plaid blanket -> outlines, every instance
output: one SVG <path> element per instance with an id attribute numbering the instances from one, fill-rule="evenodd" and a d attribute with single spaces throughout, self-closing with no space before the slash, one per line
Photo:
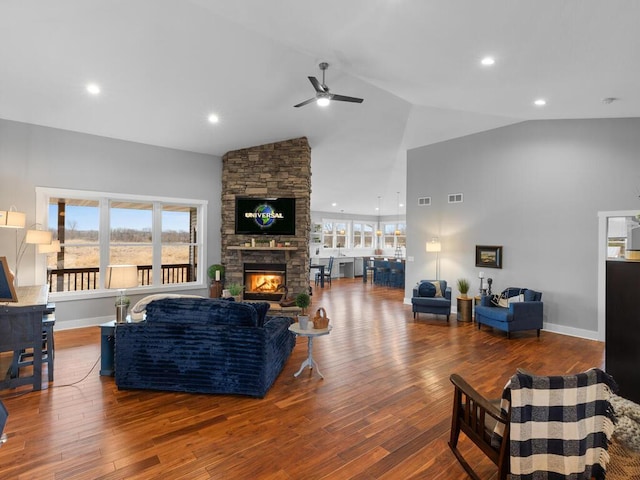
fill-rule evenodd
<path id="1" fill-rule="evenodd" d="M 583 373 L 567 376 L 533 376 L 520 371 L 509 380 L 501 401 L 501 409 L 505 412 L 510 411 L 510 452 L 511 480 L 604 479 L 609 456 L 607 450 L 614 427 L 615 415 L 608 398 L 618 388 L 611 376 L 598 369 L 592 369 Z M 499 428 L 494 434 L 494 442 L 501 440 L 503 433 Z"/>

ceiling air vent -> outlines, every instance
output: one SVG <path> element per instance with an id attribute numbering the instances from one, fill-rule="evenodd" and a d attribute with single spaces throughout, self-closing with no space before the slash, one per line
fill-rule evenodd
<path id="1" fill-rule="evenodd" d="M 448 197 L 448 203 L 462 203 L 463 201 L 463 194 L 461 193 L 458 193 L 454 194 L 449 194 Z"/>
<path id="2" fill-rule="evenodd" d="M 418 200 L 418 205 L 421 206 L 430 206 L 431 204 L 431 197 L 419 197 Z"/>

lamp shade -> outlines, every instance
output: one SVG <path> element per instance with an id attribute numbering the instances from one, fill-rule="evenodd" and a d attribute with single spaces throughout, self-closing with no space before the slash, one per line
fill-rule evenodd
<path id="1" fill-rule="evenodd" d="M 38 230 L 28 230 L 25 237 L 25 243 L 27 244 L 46 245 L 51 244 L 52 240 L 52 234 L 50 231 Z"/>
<path id="2" fill-rule="evenodd" d="M 106 275 L 105 287 L 111 289 L 122 289 L 136 287 L 138 286 L 138 270 L 136 265 L 108 265 Z"/>
<path id="3" fill-rule="evenodd" d="M 7 211 L 0 211 L 0 227 L 11 228 L 24 228 L 26 220 L 26 214 L 24 213 L 13 210 L 9 210 Z"/>
<path id="4" fill-rule="evenodd" d="M 430 241 L 426 243 L 426 251 L 429 252 L 440 252 L 441 250 L 441 244 L 437 238 L 435 238 Z"/>
<path id="5" fill-rule="evenodd" d="M 41 254 L 56 253 L 60 252 L 61 250 L 61 245 L 59 240 L 54 240 L 49 244 L 38 244 L 37 247 L 37 252 Z"/>

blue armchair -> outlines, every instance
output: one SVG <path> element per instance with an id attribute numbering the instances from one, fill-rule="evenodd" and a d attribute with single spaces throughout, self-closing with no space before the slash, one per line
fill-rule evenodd
<path id="1" fill-rule="evenodd" d="M 480 305 L 476 306 L 475 317 L 479 329 L 484 324 L 506 332 L 509 339 L 511 332 L 536 329 L 538 338 L 543 324 L 543 302 L 541 301 L 542 293 L 528 289 L 511 287 L 502 292 L 501 298 L 506 299 L 502 306 L 497 306 L 492 303 L 492 297 L 482 296 Z M 515 297 L 519 297 L 516 302 L 508 301 Z"/>
<path id="2" fill-rule="evenodd" d="M 429 313 L 433 314 L 446 315 L 448 323 L 451 310 L 451 288 L 447 286 L 447 282 L 443 280 L 420 280 L 413 290 L 412 305 L 414 319 L 420 313 Z M 440 296 L 438 296 L 438 290 L 435 283 L 436 281 L 439 285 Z"/>

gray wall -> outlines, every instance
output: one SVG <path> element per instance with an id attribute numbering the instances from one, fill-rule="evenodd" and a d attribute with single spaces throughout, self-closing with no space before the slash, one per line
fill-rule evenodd
<path id="1" fill-rule="evenodd" d="M 166 197 L 208 200 L 207 265 L 220 262 L 220 237 L 221 159 L 217 157 L 123 141 L 10 121 L 0 119 L 0 209 L 8 209 L 12 204 L 27 214 L 27 226 L 35 221 L 35 187 L 39 186 Z M 61 302 L 57 301 L 57 328 L 62 328 L 105 321 L 114 316 L 113 298 Z M 14 266 L 15 235 L 13 230 L 0 229 L 0 254 L 8 257 L 10 265 Z M 23 285 L 34 279 L 35 250 L 30 247 L 20 266 L 20 276 L 25 278 Z M 199 290 L 188 292 L 194 294 L 206 294 L 206 289 L 202 285 Z M 133 303 L 141 296 L 132 296 Z M 24 231 L 18 231 L 21 239 Z"/>
<path id="2" fill-rule="evenodd" d="M 494 279 L 494 293 L 513 285 L 543 291 L 545 329 L 592 338 L 597 338 L 598 211 L 640 209 L 640 118 L 615 119 L 529 121 L 408 151 L 407 201 L 408 245 L 407 281 L 405 302 L 410 301 L 412 287 L 419 279 L 435 277 L 435 254 L 425 252 L 425 242 L 436 235 L 443 242 L 440 256 L 441 278 L 451 282 L 456 296 L 455 280 L 461 277 L 470 279 L 472 293 L 477 295 L 480 269 Z M 475 245 L 502 245 L 504 249 L 504 264 L 502 269 L 475 268 Z M 464 193 L 464 204 L 447 204 L 448 193 Z M 432 207 L 418 207 L 417 197 L 432 196 Z"/>

